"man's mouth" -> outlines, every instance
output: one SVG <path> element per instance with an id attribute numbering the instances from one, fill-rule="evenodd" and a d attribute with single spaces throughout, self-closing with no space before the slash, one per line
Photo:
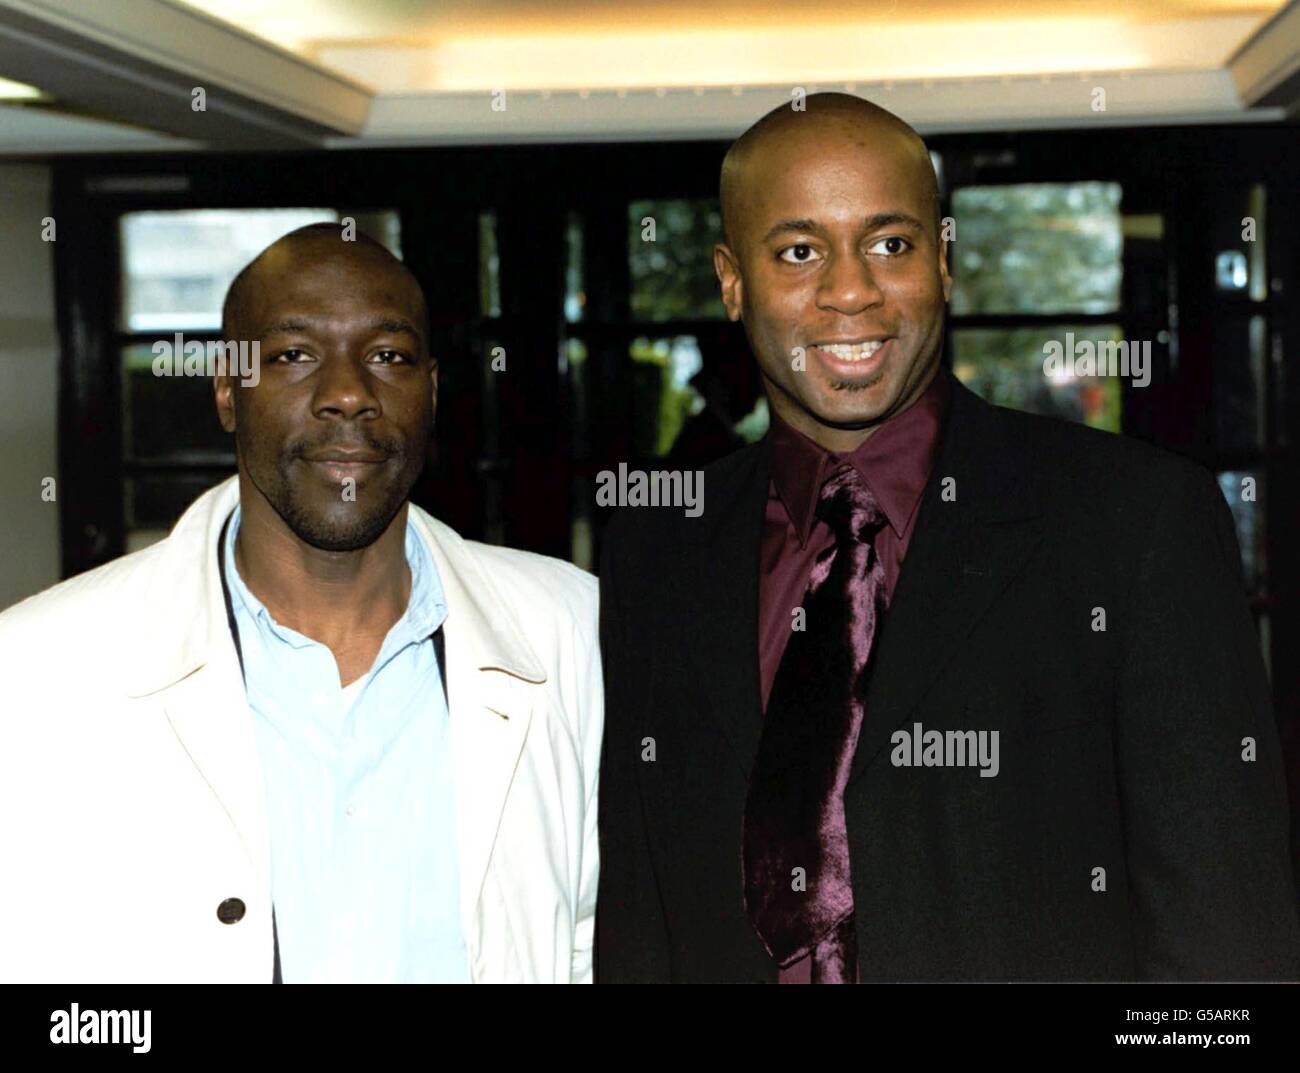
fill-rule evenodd
<path id="1" fill-rule="evenodd" d="M 359 478 L 369 474 L 388 460 L 389 456 L 381 452 L 368 448 L 330 448 L 306 453 L 301 458 L 332 482 L 340 482 L 346 478 Z"/>
<path id="2" fill-rule="evenodd" d="M 841 362 L 864 362 L 868 360 L 883 348 L 889 340 L 885 339 L 814 343 L 811 348 L 818 350 Z"/>
<path id="3" fill-rule="evenodd" d="M 328 452 L 305 457 L 308 462 L 346 466 L 351 465 L 360 466 L 377 464 L 386 460 L 386 456 L 366 453 Z"/>

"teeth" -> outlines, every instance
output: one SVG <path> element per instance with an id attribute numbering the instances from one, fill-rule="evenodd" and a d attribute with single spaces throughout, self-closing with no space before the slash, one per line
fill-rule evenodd
<path id="1" fill-rule="evenodd" d="M 822 345 L 818 348 L 841 360 L 858 361 L 867 359 L 884 345 L 884 341 L 876 341 L 856 345 L 838 344 Z"/>

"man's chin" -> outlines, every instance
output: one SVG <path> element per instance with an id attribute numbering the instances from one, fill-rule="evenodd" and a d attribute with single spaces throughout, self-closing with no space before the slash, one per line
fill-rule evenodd
<path id="1" fill-rule="evenodd" d="M 883 397 L 880 390 L 881 384 L 874 385 L 834 387 L 809 408 L 819 422 L 830 427 L 847 430 L 856 430 L 870 427 L 879 422 L 892 411 L 893 396 Z"/>
<path id="2" fill-rule="evenodd" d="M 377 529 L 343 530 L 331 528 L 308 527 L 295 530 L 295 534 L 303 543 L 322 551 L 337 553 L 353 552 L 361 550 L 372 545 L 385 530 L 382 526 Z"/>
<path id="3" fill-rule="evenodd" d="M 400 501 L 395 509 L 380 508 L 365 502 L 333 503 L 325 507 L 299 501 L 280 514 L 298 539 L 319 550 L 334 552 L 348 552 L 360 550 L 373 544 L 388 528 L 400 507 Z"/>

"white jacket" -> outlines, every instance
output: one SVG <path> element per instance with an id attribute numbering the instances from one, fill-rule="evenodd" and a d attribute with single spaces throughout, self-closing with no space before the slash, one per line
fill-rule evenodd
<path id="1" fill-rule="evenodd" d="M 194 502 L 165 541 L 55 586 L 0 615 L 0 980 L 7 982 L 271 982 L 273 959 L 268 833 L 252 721 L 226 616 L 217 562 L 218 536 L 239 495 L 233 477 Z M 598 861 L 596 795 L 603 711 L 595 578 L 560 560 L 468 541 L 412 504 L 412 516 L 435 561 L 449 609 L 444 629 L 455 776 L 462 920 L 473 981 L 590 981 Z M 241 921 L 223 924 L 217 906 L 235 897 L 247 907 Z"/>

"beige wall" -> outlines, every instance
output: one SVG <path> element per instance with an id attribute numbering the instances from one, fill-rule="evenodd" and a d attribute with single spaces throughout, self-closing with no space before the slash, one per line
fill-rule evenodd
<path id="1" fill-rule="evenodd" d="M 52 245 L 41 240 L 42 218 L 49 215 L 50 169 L 37 165 L 0 163 L 0 506 L 0 609 L 59 581 L 59 503 L 42 501 L 42 479 L 57 476 L 57 397 L 58 353 L 53 286 Z M 59 241 L 69 241 L 69 235 L 57 234 Z"/>

